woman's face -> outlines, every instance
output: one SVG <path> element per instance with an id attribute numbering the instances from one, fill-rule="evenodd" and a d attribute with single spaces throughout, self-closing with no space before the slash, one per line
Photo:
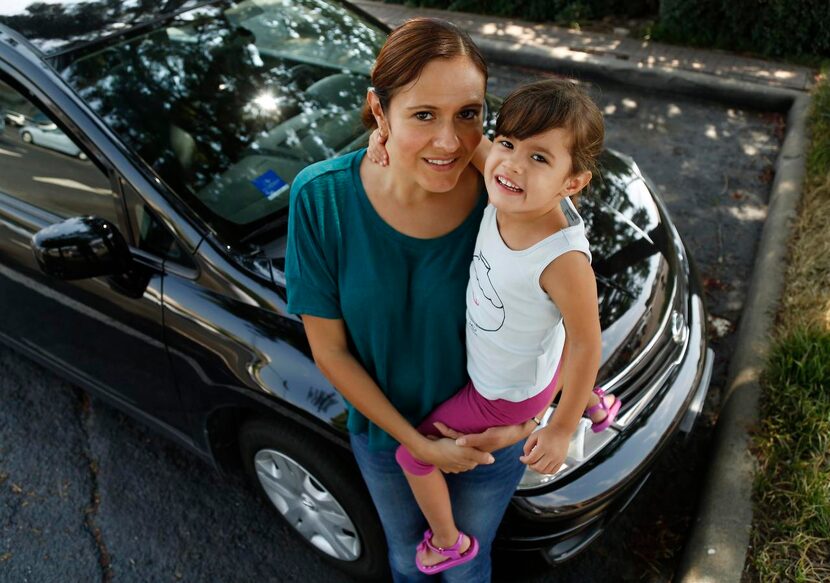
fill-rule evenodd
<path id="1" fill-rule="evenodd" d="M 398 90 L 392 97 L 380 121 L 381 128 L 389 133 L 386 147 L 389 153 L 390 169 L 411 180 L 428 192 L 446 192 L 455 187 L 461 174 L 467 166 L 482 136 L 482 118 L 485 89 L 484 75 L 469 58 L 461 56 L 450 59 L 436 59 L 428 63 L 416 80 Z"/>

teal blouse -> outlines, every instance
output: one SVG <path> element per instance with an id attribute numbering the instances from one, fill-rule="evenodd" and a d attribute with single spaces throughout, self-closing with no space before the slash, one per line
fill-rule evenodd
<path id="1" fill-rule="evenodd" d="M 413 238 L 395 230 L 378 215 L 367 196 L 359 175 L 360 164 L 366 149 L 311 165 L 298 174 L 291 188 L 286 269 L 289 312 L 344 320 L 352 351 L 404 418 L 416 426 L 436 406 L 451 396 L 467 382 L 465 355 L 465 293 L 476 236 L 487 198 L 483 189 L 479 203 L 463 223 L 446 235 L 430 239 Z M 349 405 L 348 429 L 355 434 L 367 432 L 371 450 L 391 449 L 397 445 L 394 439 Z"/>

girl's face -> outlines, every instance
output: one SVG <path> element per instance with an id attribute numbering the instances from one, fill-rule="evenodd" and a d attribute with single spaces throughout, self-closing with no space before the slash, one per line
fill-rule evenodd
<path id="1" fill-rule="evenodd" d="M 400 89 L 393 95 L 385 112 L 381 110 L 375 97 L 372 109 L 382 131 L 388 134 L 387 146 L 390 169 L 399 175 L 410 179 L 427 192 L 446 192 L 455 187 L 462 173 L 469 163 L 482 135 L 482 116 L 485 91 L 484 76 L 468 57 L 459 56 L 451 59 L 435 59 L 426 65 L 416 80 Z"/>
<path id="2" fill-rule="evenodd" d="M 569 149 L 570 137 L 569 132 L 562 128 L 554 128 L 522 140 L 497 135 L 486 161 L 484 174 L 490 202 L 499 210 L 511 213 L 521 213 L 529 217 L 541 216 L 559 205 L 562 197 L 574 194 L 580 190 L 590 181 L 591 173 L 587 171 L 572 175 L 572 163 Z"/>

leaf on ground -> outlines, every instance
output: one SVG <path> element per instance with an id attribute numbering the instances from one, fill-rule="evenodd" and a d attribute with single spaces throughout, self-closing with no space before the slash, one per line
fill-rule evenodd
<path id="1" fill-rule="evenodd" d="M 730 286 L 728 284 L 719 279 L 711 277 L 706 277 L 708 278 L 704 278 L 704 286 L 706 290 L 713 291 L 721 291 L 726 289 Z"/>

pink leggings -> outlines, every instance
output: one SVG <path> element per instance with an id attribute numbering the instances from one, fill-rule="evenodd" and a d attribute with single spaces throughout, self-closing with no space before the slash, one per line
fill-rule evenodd
<path id="1" fill-rule="evenodd" d="M 440 421 L 448 427 L 465 434 L 479 433 L 491 427 L 510 425 L 523 423 L 541 411 L 551 400 L 558 381 L 561 365 L 557 370 L 550 384 L 537 395 L 524 401 L 514 402 L 502 399 L 488 400 L 477 391 L 471 381 L 449 399 L 441 404 L 419 425 L 418 430 L 425 435 L 441 435 L 432 423 Z M 434 466 L 416 459 L 402 444 L 396 451 L 396 460 L 407 473 L 415 475 L 425 475 L 431 473 Z"/>

